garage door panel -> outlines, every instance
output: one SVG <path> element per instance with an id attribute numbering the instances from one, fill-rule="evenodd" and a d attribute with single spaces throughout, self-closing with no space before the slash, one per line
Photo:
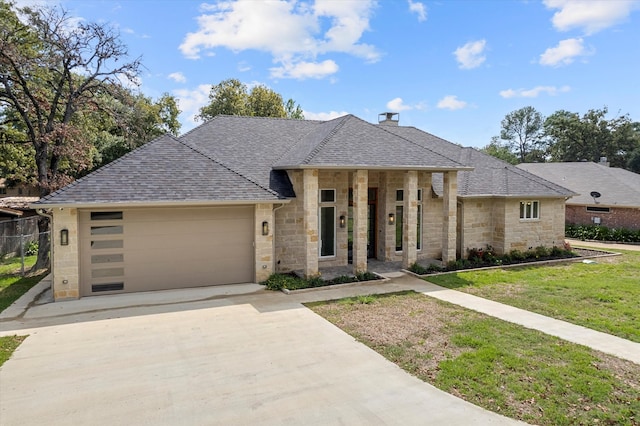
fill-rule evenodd
<path id="1" fill-rule="evenodd" d="M 83 295 L 105 294 L 251 282 L 254 276 L 254 207 L 235 207 L 132 209 L 123 211 L 122 220 L 117 221 L 91 220 L 91 212 L 81 212 L 81 235 L 82 254 L 81 271 Z M 106 235 L 95 235 L 96 228 L 120 225 L 120 234 Z M 90 234 L 93 226 L 94 235 Z"/>

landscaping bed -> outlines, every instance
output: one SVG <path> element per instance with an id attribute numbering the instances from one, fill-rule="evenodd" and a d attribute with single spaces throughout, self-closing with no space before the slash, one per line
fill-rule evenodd
<path id="1" fill-rule="evenodd" d="M 330 286 L 342 284 L 362 282 L 382 279 L 383 278 L 371 272 L 362 272 L 354 275 L 343 275 L 332 279 L 326 280 L 319 276 L 310 278 L 304 278 L 299 276 L 294 273 L 286 273 L 288 274 L 278 273 L 273 274 L 267 279 L 259 284 L 265 285 L 268 290 L 274 290 L 287 291 L 314 288 Z"/>
<path id="2" fill-rule="evenodd" d="M 415 263 L 408 270 L 417 275 L 428 275 L 465 270 L 471 270 L 487 268 L 498 268 L 508 266 L 514 266 L 547 262 L 571 260 L 606 255 L 611 255 L 612 253 L 599 250 L 576 248 L 572 248 L 566 243 L 564 248 L 554 247 L 550 249 L 546 247 L 537 247 L 524 252 L 517 250 L 513 250 L 505 255 L 497 256 L 491 247 L 487 247 L 487 249 L 469 249 L 468 258 L 449 262 L 446 266 L 441 266 L 432 264 L 426 267 Z"/>

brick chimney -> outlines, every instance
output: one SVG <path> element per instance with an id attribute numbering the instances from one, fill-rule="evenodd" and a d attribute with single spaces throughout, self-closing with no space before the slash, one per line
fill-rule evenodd
<path id="1" fill-rule="evenodd" d="M 398 126 L 399 120 L 399 113 L 391 112 L 383 112 L 385 113 L 380 113 L 378 116 L 378 121 L 380 125 L 394 126 Z"/>

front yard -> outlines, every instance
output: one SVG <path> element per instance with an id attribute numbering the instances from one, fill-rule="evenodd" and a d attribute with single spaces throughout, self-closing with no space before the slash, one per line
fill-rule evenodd
<path id="1" fill-rule="evenodd" d="M 335 301 L 310 304 L 310 308 L 415 376 L 461 398 L 492 411 L 533 424 L 546 425 L 609 424 L 624 425 L 640 425 L 640 366 L 554 337 L 418 294 L 408 293 L 377 296 L 363 296 Z"/>
<path id="2" fill-rule="evenodd" d="M 427 280 L 436 284 L 482 297 L 621 337 L 640 343 L 640 252 L 625 252 L 620 256 L 596 259 L 594 264 L 576 263 L 542 267 L 531 266 L 519 268 L 461 272 L 451 274 L 428 277 Z"/>

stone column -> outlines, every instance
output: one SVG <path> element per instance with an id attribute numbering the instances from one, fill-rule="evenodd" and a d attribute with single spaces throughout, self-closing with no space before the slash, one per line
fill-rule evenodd
<path id="1" fill-rule="evenodd" d="M 353 173 L 353 180 L 352 184 L 353 192 L 353 267 L 354 273 L 367 271 L 367 262 L 368 216 L 368 170 L 358 170 Z"/>
<path id="2" fill-rule="evenodd" d="M 457 197 L 457 171 L 443 172 L 443 219 L 442 248 L 442 260 L 445 264 L 450 261 L 456 260 L 456 243 Z"/>
<path id="3" fill-rule="evenodd" d="M 305 244 L 304 267 L 304 276 L 311 277 L 317 276 L 319 272 L 318 267 L 319 248 L 318 247 L 318 199 L 319 195 L 318 190 L 318 169 L 305 169 L 303 172 L 303 204 L 304 224 Z"/>
<path id="4" fill-rule="evenodd" d="M 275 231 L 273 209 L 272 204 L 257 204 L 255 208 L 255 227 L 254 231 L 255 251 L 255 279 L 258 283 L 267 279 L 273 272 L 273 253 L 274 249 L 273 244 L 274 240 L 273 236 Z M 263 222 L 266 222 L 268 227 L 268 234 L 263 236 Z"/>
<path id="5" fill-rule="evenodd" d="M 417 201 L 418 179 L 417 171 L 408 171 L 404 173 L 403 186 L 403 257 L 402 266 L 406 269 L 416 262 L 417 258 Z"/>
<path id="6" fill-rule="evenodd" d="M 76 299 L 80 298 L 79 261 L 78 213 L 76 208 L 67 208 L 59 209 L 57 208 L 53 210 L 53 226 L 51 227 L 53 282 L 53 292 L 54 300 Z M 60 234 L 63 229 L 68 230 L 68 245 L 62 246 L 60 243 Z"/>

